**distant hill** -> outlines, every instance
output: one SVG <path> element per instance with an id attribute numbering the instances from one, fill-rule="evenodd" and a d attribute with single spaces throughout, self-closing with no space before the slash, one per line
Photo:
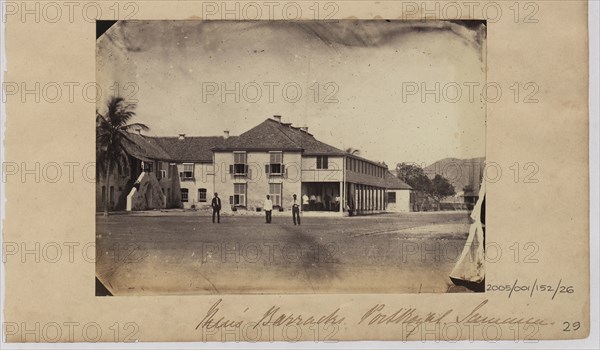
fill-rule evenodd
<path id="1" fill-rule="evenodd" d="M 480 183 L 483 173 L 485 158 L 482 157 L 468 159 L 446 158 L 435 162 L 424 168 L 425 172 L 428 177 L 433 178 L 438 174 L 443 176 L 448 179 L 455 189 L 456 193 L 462 192 L 464 187 L 470 185 L 476 195 L 479 191 Z"/>

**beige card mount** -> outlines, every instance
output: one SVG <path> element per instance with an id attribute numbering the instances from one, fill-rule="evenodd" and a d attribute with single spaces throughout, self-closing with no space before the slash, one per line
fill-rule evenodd
<path id="1" fill-rule="evenodd" d="M 473 2 L 342 1 L 308 2 L 85 1 L 66 4 L 40 2 L 4 3 L 6 54 L 3 94 L 5 106 L 3 181 L 6 199 L 2 243 L 4 303 L 2 335 L 5 342 L 306 341 L 388 340 L 415 341 L 582 339 L 590 332 L 589 250 L 587 1 Z"/>

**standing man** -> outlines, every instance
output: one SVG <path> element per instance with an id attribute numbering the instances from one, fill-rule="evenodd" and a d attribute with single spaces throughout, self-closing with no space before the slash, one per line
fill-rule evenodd
<path id="1" fill-rule="evenodd" d="M 300 222 L 300 206 L 297 199 L 297 195 L 295 194 L 293 194 L 293 202 L 292 207 L 293 221 L 294 225 L 298 224 L 298 225 L 302 224 Z"/>
<path id="2" fill-rule="evenodd" d="M 264 200 L 263 210 L 265 211 L 266 217 L 266 223 L 269 224 L 271 223 L 272 216 L 273 204 L 270 198 L 270 195 L 267 195 L 266 198 L 265 202 Z"/>
<path id="3" fill-rule="evenodd" d="M 212 201 L 211 205 L 213 210 L 212 217 L 212 223 L 215 223 L 215 214 L 217 218 L 217 223 L 220 223 L 220 219 L 221 201 L 219 197 L 218 198 L 218 193 L 215 192 Z"/>
<path id="4" fill-rule="evenodd" d="M 309 200 L 309 208 L 311 211 L 316 210 L 315 205 L 316 201 L 316 197 L 314 193 L 310 195 Z"/>
<path id="5" fill-rule="evenodd" d="M 302 197 L 303 211 L 307 211 L 308 210 L 309 202 L 309 198 L 305 192 Z"/>
<path id="6" fill-rule="evenodd" d="M 331 198 L 327 192 L 324 197 L 324 208 L 328 211 L 332 210 L 331 209 Z"/>

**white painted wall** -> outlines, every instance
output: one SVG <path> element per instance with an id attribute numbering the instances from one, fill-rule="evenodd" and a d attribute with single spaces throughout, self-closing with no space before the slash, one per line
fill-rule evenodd
<path id="1" fill-rule="evenodd" d="M 328 163 L 328 169 L 317 169 L 317 156 L 302 156 L 302 182 L 339 182 L 343 181 L 343 176 L 344 168 L 343 157 L 337 157 L 329 156 Z"/>
<path id="2" fill-rule="evenodd" d="M 184 189 L 188 189 L 188 201 L 182 203 L 184 208 L 191 208 L 193 204 L 197 208 L 210 207 L 211 201 L 214 191 L 214 180 L 215 168 L 212 163 L 194 163 L 194 178 L 191 180 L 184 180 L 180 178 L 180 188 Z M 198 189 L 203 188 L 207 189 L 207 198 L 206 202 L 200 202 L 198 196 Z M 184 163 L 177 163 L 177 176 L 184 171 Z"/>
<path id="3" fill-rule="evenodd" d="M 410 190 L 389 190 L 386 192 L 396 192 L 396 203 L 390 203 L 388 202 L 386 211 L 393 212 L 410 212 Z"/>

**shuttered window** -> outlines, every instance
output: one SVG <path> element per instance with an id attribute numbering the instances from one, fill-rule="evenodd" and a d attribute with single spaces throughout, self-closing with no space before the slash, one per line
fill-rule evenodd
<path id="1" fill-rule="evenodd" d="M 282 161 L 283 156 L 282 152 L 270 152 L 270 164 L 269 173 L 275 175 L 281 175 L 282 173 L 282 167 L 283 159 Z"/>
<path id="2" fill-rule="evenodd" d="M 282 204 L 282 184 L 278 183 L 273 183 L 269 184 L 269 193 L 274 206 L 281 206 Z"/>
<path id="3" fill-rule="evenodd" d="M 233 203 L 231 204 L 238 206 L 246 206 L 246 184 L 241 183 L 243 184 L 234 184 L 234 188 Z"/>
<path id="4" fill-rule="evenodd" d="M 194 164 L 190 163 L 184 163 L 183 166 L 183 171 L 181 174 L 182 181 L 183 180 L 194 179 Z"/>
<path id="5" fill-rule="evenodd" d="M 245 175 L 247 172 L 247 157 L 246 152 L 234 152 L 234 156 L 233 173 L 237 175 Z"/>

